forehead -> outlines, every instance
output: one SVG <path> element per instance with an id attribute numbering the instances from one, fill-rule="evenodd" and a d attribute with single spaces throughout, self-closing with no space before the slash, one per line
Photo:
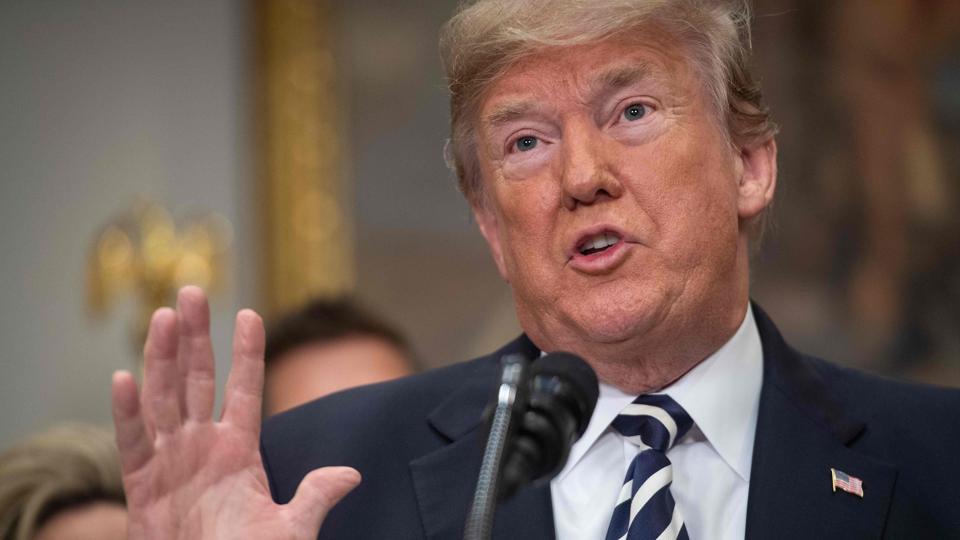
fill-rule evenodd
<path id="1" fill-rule="evenodd" d="M 651 35 L 643 38 L 617 37 L 597 42 L 572 46 L 546 48 L 524 56 L 514 63 L 490 84 L 483 95 L 479 109 L 483 121 L 488 120 L 491 112 L 511 114 L 511 109 L 522 109 L 527 102 L 540 100 L 545 97 L 566 99 L 585 103 L 590 97 L 606 89 L 623 87 L 642 83 L 649 87 L 655 87 L 664 93 L 675 95 L 693 88 L 694 72 L 690 59 L 675 45 Z"/>

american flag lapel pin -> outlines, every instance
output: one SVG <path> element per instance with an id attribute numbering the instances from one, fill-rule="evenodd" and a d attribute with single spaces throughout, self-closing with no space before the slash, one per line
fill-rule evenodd
<path id="1" fill-rule="evenodd" d="M 844 492 L 859 496 L 860 498 L 864 497 L 862 480 L 837 469 L 831 468 L 832 484 L 832 489 L 834 493 L 839 489 Z"/>

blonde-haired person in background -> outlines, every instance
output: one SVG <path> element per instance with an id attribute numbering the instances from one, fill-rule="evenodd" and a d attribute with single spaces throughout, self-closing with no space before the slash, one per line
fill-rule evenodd
<path id="1" fill-rule="evenodd" d="M 62 425 L 32 436 L 0 454 L 0 540 L 119 540 L 126 538 L 127 518 L 117 450 L 111 433 L 103 429 L 84 425 Z"/>

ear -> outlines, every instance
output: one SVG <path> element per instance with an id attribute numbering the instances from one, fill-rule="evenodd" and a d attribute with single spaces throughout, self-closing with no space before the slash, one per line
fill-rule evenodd
<path id="1" fill-rule="evenodd" d="M 747 146 L 741 148 L 739 157 L 742 169 L 738 186 L 738 214 L 741 220 L 749 220 L 761 214 L 773 199 L 776 184 L 777 170 L 776 158 L 777 154 L 776 141 L 772 137 L 764 141 Z"/>
<path id="2" fill-rule="evenodd" d="M 487 243 L 499 272 L 505 281 L 510 281 L 506 268 L 500 240 L 498 219 L 494 211 L 490 209 L 483 203 L 472 206 L 472 212 L 481 232 Z"/>

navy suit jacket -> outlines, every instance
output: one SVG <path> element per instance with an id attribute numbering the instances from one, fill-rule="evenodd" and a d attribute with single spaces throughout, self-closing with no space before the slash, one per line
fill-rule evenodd
<path id="1" fill-rule="evenodd" d="M 960 391 L 890 381 L 805 356 L 789 348 L 763 310 L 753 306 L 763 346 L 764 368 L 746 519 L 747 539 L 789 539 L 960 538 Z M 359 388 L 323 398 L 267 420 L 263 430 L 261 451 L 274 497 L 280 503 L 291 499 L 301 479 L 317 466 L 348 465 L 360 470 L 364 481 L 326 517 L 320 539 L 460 539 L 482 457 L 484 431 L 480 417 L 496 383 L 499 358 L 507 352 L 522 352 L 535 359 L 540 352 L 523 336 L 489 356 L 388 383 Z M 553 539 L 555 534 L 549 485 L 529 487 L 499 507 L 495 518 L 494 539 Z M 832 489 L 831 467 L 862 479 L 864 498 Z"/>

